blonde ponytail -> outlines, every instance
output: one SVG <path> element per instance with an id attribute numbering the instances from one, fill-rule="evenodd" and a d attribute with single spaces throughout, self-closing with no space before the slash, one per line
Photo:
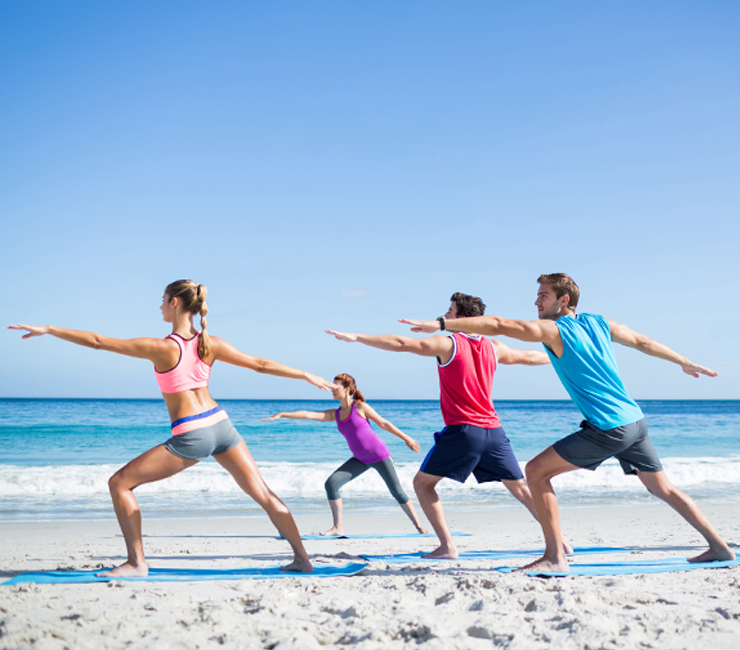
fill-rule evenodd
<path id="1" fill-rule="evenodd" d="M 207 324 L 206 316 L 208 312 L 208 308 L 206 302 L 207 290 L 204 285 L 199 284 L 197 287 L 197 294 L 200 304 L 200 310 L 199 310 L 201 318 L 200 322 L 201 328 L 201 332 L 198 344 L 198 352 L 201 359 L 207 358 L 210 353 L 211 348 L 209 335 L 206 330 Z"/>

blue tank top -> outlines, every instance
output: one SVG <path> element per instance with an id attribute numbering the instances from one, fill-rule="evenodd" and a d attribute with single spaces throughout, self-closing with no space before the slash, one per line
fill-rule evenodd
<path id="1" fill-rule="evenodd" d="M 619 375 L 611 340 L 609 323 L 602 315 L 581 314 L 575 317 L 564 315 L 555 321 L 559 329 L 564 348 L 562 358 L 557 358 L 546 345 L 546 351 L 564 387 L 587 421 L 601 430 L 608 430 L 641 420 L 644 416 L 640 408 L 628 395 Z"/>

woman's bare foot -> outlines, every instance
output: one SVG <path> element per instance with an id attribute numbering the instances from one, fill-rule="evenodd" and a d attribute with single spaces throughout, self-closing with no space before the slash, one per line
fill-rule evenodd
<path id="1" fill-rule="evenodd" d="M 440 545 L 437 549 L 427 554 L 422 555 L 422 558 L 437 559 L 458 559 L 458 553 L 454 545 L 447 546 L 445 545 Z"/>
<path id="2" fill-rule="evenodd" d="M 311 573 L 313 570 L 312 564 L 308 558 L 301 559 L 296 557 L 290 564 L 280 567 L 280 571 L 292 572 Z"/>
<path id="3" fill-rule="evenodd" d="M 96 577 L 146 577 L 148 574 L 148 566 L 145 564 L 134 565 L 129 562 L 127 562 L 107 572 L 96 573 Z"/>
<path id="4" fill-rule="evenodd" d="M 707 562 L 724 561 L 730 561 L 735 559 L 735 553 L 728 547 L 724 548 L 712 549 L 711 548 L 697 556 L 687 559 L 688 562 L 693 563 Z"/>
<path id="5" fill-rule="evenodd" d="M 335 536 L 339 535 L 339 536 L 343 535 L 343 530 L 341 527 L 333 526 L 333 527 L 326 531 L 322 533 L 320 533 L 320 535 L 325 536 Z"/>
<path id="6" fill-rule="evenodd" d="M 567 555 L 572 555 L 574 552 L 572 547 L 569 543 L 567 539 L 563 538 L 563 550 L 566 556 Z"/>
<path id="7" fill-rule="evenodd" d="M 516 570 L 517 571 L 536 572 L 547 573 L 569 573 L 569 565 L 567 559 L 563 559 L 562 561 L 552 561 L 544 556 Z"/>
<path id="8" fill-rule="evenodd" d="M 429 531 L 422 526 L 420 525 L 418 526 L 417 527 L 417 532 L 421 534 L 427 534 Z"/>

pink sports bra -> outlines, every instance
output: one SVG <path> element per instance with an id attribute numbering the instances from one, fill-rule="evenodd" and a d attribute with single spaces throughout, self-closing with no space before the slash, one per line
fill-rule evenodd
<path id="1" fill-rule="evenodd" d="M 180 348 L 180 357 L 177 364 L 170 370 L 162 372 L 155 370 L 155 375 L 160 389 L 162 393 L 170 394 L 207 386 L 212 368 L 200 359 L 198 352 L 199 333 L 190 339 L 185 339 L 177 334 L 171 334 L 166 337 L 175 341 Z"/>

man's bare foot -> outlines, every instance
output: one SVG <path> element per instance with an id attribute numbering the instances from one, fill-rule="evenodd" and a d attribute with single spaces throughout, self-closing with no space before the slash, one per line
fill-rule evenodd
<path id="1" fill-rule="evenodd" d="M 422 555 L 422 558 L 433 559 L 458 559 L 458 552 L 454 546 L 442 546 L 442 545 L 433 551 L 427 554 Z"/>
<path id="2" fill-rule="evenodd" d="M 313 570 L 312 564 L 308 558 L 303 559 L 295 558 L 290 564 L 280 567 L 280 571 L 292 572 L 311 573 Z"/>
<path id="3" fill-rule="evenodd" d="M 326 531 L 322 533 L 320 533 L 320 535 L 325 536 L 339 536 L 343 535 L 343 530 L 341 527 L 333 526 L 333 527 Z"/>
<path id="4" fill-rule="evenodd" d="M 726 561 L 730 561 L 735 559 L 735 553 L 728 547 L 713 550 L 709 549 L 697 556 L 687 559 L 688 562 L 693 563 L 707 562 Z"/>
<path id="5" fill-rule="evenodd" d="M 572 547 L 569 543 L 564 537 L 563 540 L 563 550 L 566 556 L 567 555 L 572 555 L 574 551 Z"/>
<path id="6" fill-rule="evenodd" d="M 569 573 L 569 565 L 567 559 L 563 559 L 562 561 L 553 561 L 543 556 L 543 557 L 515 570 L 518 571 L 549 573 Z"/>
<path id="7" fill-rule="evenodd" d="M 128 562 L 127 562 L 107 572 L 96 573 L 96 577 L 146 577 L 148 574 L 148 567 L 146 564 L 134 565 Z"/>

